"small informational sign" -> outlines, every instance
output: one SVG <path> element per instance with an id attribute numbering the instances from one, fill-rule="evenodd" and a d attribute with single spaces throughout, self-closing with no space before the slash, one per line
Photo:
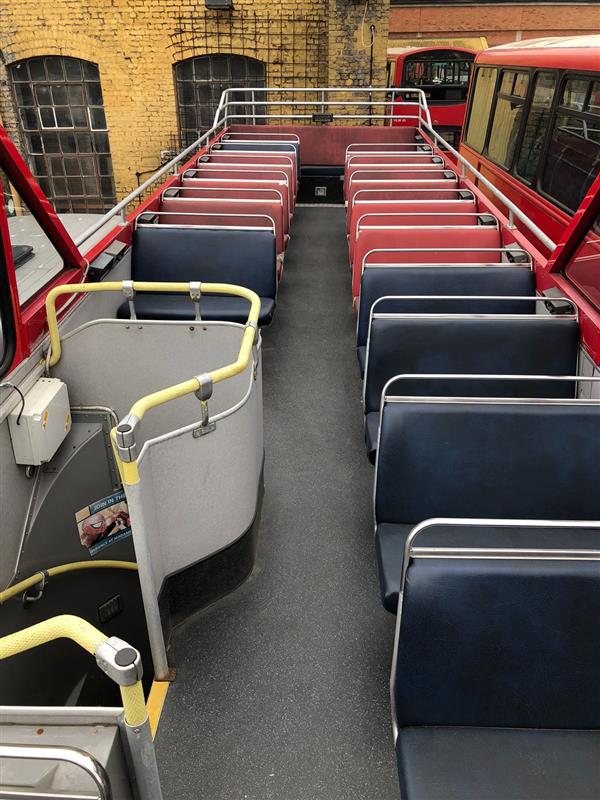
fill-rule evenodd
<path id="1" fill-rule="evenodd" d="M 77 512 L 75 516 L 81 544 L 93 555 L 115 543 L 130 537 L 132 533 L 128 507 L 124 491 L 121 490 L 93 503 Z"/>
<path id="2" fill-rule="evenodd" d="M 312 121 L 316 123 L 324 124 L 333 123 L 333 114 L 329 113 L 312 113 Z"/>

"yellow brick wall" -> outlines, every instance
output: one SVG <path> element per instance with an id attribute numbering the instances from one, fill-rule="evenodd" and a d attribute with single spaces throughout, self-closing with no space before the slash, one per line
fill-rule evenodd
<path id="1" fill-rule="evenodd" d="M 310 85 L 367 85 L 369 76 L 370 24 L 375 25 L 374 85 L 384 85 L 389 0 L 316 0 L 234 0 L 234 12 L 208 11 L 201 0 L 21 0 L 0 4 L 0 118 L 19 145 L 19 135 L 6 68 L 15 61 L 33 56 L 60 55 L 84 59 L 98 63 L 108 126 L 117 197 L 122 197 L 136 186 L 135 171 L 153 170 L 159 163 L 160 151 L 172 147 L 178 134 L 173 65 L 180 59 L 212 53 L 236 53 L 266 61 L 268 84 L 275 86 Z"/>

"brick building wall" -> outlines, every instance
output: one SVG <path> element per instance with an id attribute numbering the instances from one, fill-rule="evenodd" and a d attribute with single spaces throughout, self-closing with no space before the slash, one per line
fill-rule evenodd
<path id="1" fill-rule="evenodd" d="M 417 38 L 441 38 L 485 36 L 489 46 L 520 40 L 551 36 L 561 36 L 600 33 L 600 7 L 597 2 L 567 3 L 537 2 L 521 3 L 466 3 L 462 4 L 446 3 L 411 3 L 404 5 L 400 2 L 393 5 L 390 11 L 390 46 L 394 46 L 394 39 Z"/>
<path id="2" fill-rule="evenodd" d="M 136 171 L 154 170 L 159 164 L 161 151 L 175 147 L 178 141 L 177 103 L 173 67 L 180 60 L 213 53 L 233 53 L 257 59 L 266 64 L 266 80 L 272 86 L 367 85 L 369 80 L 370 26 L 375 24 L 373 85 L 384 85 L 389 7 L 389 0 L 282 0 L 234 0 L 233 12 L 208 10 L 201 0 L 61 0 L 21 0 L 0 6 L 0 118 L 17 144 L 22 145 L 7 68 L 15 62 L 32 57 L 59 55 L 87 60 L 98 64 L 110 143 L 117 198 L 136 188 Z"/>

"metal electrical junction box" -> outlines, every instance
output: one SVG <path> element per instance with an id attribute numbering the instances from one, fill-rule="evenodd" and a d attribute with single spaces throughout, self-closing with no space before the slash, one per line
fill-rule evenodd
<path id="1" fill-rule="evenodd" d="M 71 429 L 71 415 L 67 387 L 61 380 L 54 378 L 40 378 L 25 396 L 25 404 L 21 414 L 21 402 L 9 415 L 9 426 L 16 463 L 24 465 L 40 465 L 51 460 Z"/>

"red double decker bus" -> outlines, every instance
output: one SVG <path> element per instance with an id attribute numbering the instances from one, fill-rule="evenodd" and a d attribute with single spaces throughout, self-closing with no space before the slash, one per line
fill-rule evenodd
<path id="1" fill-rule="evenodd" d="M 600 169 L 600 35 L 548 38 L 513 43 L 492 48 L 477 55 L 461 148 L 462 155 L 484 176 L 512 201 L 552 239 L 558 241 Z M 485 186 L 478 184 L 484 193 L 489 193 Z"/>
<path id="2" fill-rule="evenodd" d="M 476 51 L 468 48 L 456 46 L 428 46 L 388 49 L 388 60 L 387 64 L 388 86 L 407 88 L 414 87 L 424 91 L 435 128 L 450 144 L 457 144 L 464 120 L 469 82 Z M 415 113 L 407 110 L 404 104 L 412 98 L 404 92 L 401 99 L 392 93 L 394 117 L 391 124 L 395 126 L 410 125 L 414 124 L 414 119 L 402 115 Z"/>

